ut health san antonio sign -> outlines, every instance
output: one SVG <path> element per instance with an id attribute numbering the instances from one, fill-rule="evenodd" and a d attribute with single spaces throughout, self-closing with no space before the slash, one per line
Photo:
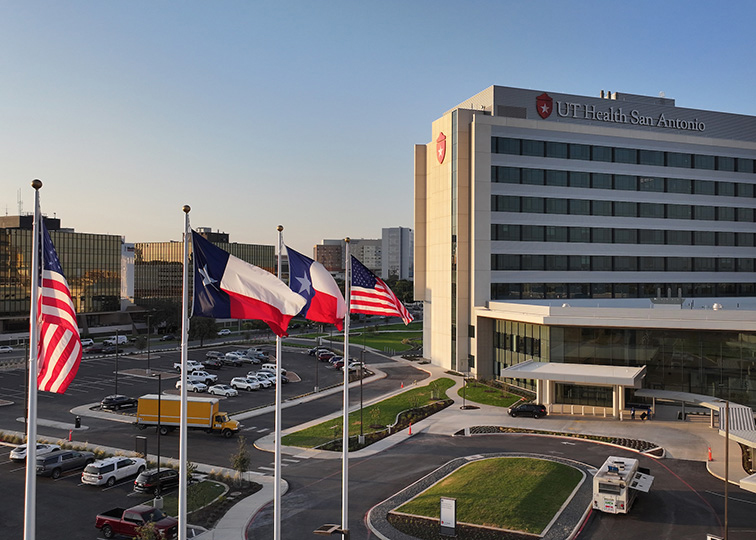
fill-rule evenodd
<path id="1" fill-rule="evenodd" d="M 536 97 L 536 109 L 541 118 L 548 119 L 555 110 L 557 117 L 577 119 L 618 124 L 625 124 L 686 131 L 704 132 L 705 128 L 705 123 L 696 119 L 692 120 L 668 117 L 664 112 L 657 115 L 648 115 L 637 109 L 625 110 L 621 107 L 611 106 L 604 108 L 592 104 L 554 100 L 546 92 Z"/>

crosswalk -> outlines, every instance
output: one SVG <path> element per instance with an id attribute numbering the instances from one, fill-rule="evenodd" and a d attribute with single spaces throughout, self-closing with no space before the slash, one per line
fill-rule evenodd
<path id="1" fill-rule="evenodd" d="M 275 463 L 273 461 L 268 465 L 264 465 L 258 466 L 256 470 L 250 471 L 255 474 L 262 475 L 273 475 L 275 471 Z M 307 459 L 309 456 L 296 456 L 292 457 L 281 457 L 281 467 L 285 467 L 292 464 L 300 463 L 303 459 Z M 252 432 L 260 434 L 266 433 L 271 431 L 271 429 L 266 427 L 248 426 L 241 429 L 242 432 Z"/>

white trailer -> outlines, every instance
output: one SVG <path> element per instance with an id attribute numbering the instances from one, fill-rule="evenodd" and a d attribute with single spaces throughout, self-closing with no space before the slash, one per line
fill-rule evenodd
<path id="1" fill-rule="evenodd" d="M 596 473 L 593 480 L 593 500 L 592 505 L 593 509 L 612 514 L 627 513 L 630 509 L 639 491 L 648 492 L 653 482 L 654 477 L 649 475 L 650 470 L 639 467 L 638 459 L 610 456 Z"/>

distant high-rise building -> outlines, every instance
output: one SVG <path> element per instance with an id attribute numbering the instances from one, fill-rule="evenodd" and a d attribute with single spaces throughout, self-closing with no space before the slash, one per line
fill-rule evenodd
<path id="1" fill-rule="evenodd" d="M 413 247 L 414 241 L 412 229 L 402 227 L 382 228 L 382 268 L 381 275 L 384 280 L 393 277 L 405 280 L 411 280 L 413 277 Z"/>
<path id="2" fill-rule="evenodd" d="M 325 239 L 321 245 L 315 247 L 316 260 L 320 261 L 331 273 L 341 274 L 345 271 L 346 265 L 346 244 L 345 240 L 329 239 Z M 350 254 L 356 257 L 367 267 L 377 275 L 381 274 L 381 263 L 382 240 L 378 239 L 356 239 L 352 238 L 350 241 Z M 340 258 L 340 266 L 338 270 L 332 270 L 337 254 Z M 323 258 L 327 257 L 331 268 L 318 258 L 318 253 L 322 253 Z"/>
<path id="3" fill-rule="evenodd" d="M 327 245 L 323 244 L 314 246 L 313 255 L 314 260 L 320 263 L 331 273 L 338 273 L 343 272 L 343 253 L 341 245 Z"/>

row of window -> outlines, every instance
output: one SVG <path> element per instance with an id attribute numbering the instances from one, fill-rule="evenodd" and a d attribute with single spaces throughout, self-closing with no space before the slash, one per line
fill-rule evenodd
<path id="1" fill-rule="evenodd" d="M 754 159 L 675 152 L 571 143 L 500 137 L 491 137 L 491 153 L 540 157 L 634 164 L 644 165 L 751 173 L 756 172 Z"/>
<path id="2" fill-rule="evenodd" d="M 610 271 L 671 272 L 753 272 L 756 267 L 753 258 L 677 257 L 600 256 L 522 254 L 524 255 L 491 254 L 491 270 L 498 271 Z"/>
<path id="3" fill-rule="evenodd" d="M 644 202 L 571 199 L 516 196 L 508 195 L 491 195 L 491 211 L 506 212 L 598 216 L 627 217 L 720 221 L 754 222 L 754 208 L 741 208 L 679 204 L 648 203 Z"/>
<path id="4" fill-rule="evenodd" d="M 730 232 L 642 229 L 626 229 L 599 227 L 580 227 L 500 224 L 491 224 L 491 240 L 496 241 L 561 242 L 600 243 L 605 244 L 677 245 L 724 246 L 753 247 L 756 243 L 756 234 L 745 232 Z"/>
<path id="5" fill-rule="evenodd" d="M 501 183 L 581 188 L 688 194 L 712 196 L 720 196 L 753 198 L 756 194 L 753 184 L 726 181 L 720 182 L 709 180 L 696 180 L 680 178 L 671 178 L 574 171 L 524 168 L 516 167 L 492 166 L 491 178 L 492 182 Z"/>
<path id="6" fill-rule="evenodd" d="M 756 296 L 756 285 L 752 283 L 686 283 L 674 284 L 662 283 L 658 284 L 652 283 L 491 283 L 491 300 L 543 299 L 598 298 L 650 298 L 657 297 L 659 293 L 665 294 L 670 290 L 674 296 L 680 294 L 683 298 L 744 297 Z"/>

